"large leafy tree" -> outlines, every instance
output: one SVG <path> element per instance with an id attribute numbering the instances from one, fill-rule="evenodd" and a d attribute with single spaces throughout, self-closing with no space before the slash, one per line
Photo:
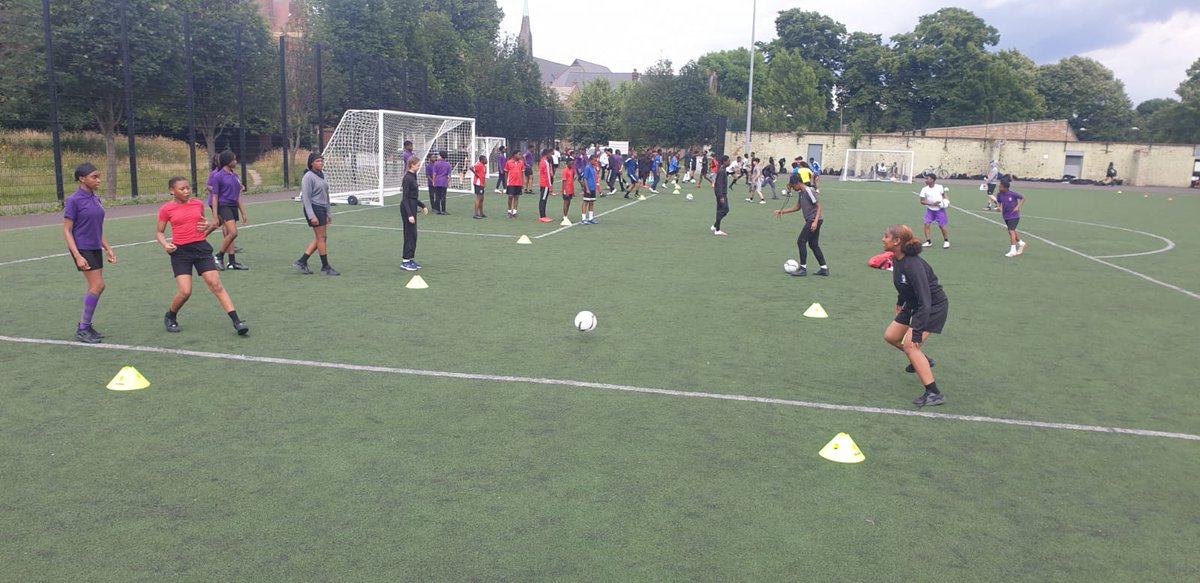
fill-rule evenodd
<path id="1" fill-rule="evenodd" d="M 1043 65 L 1038 69 L 1037 84 L 1039 92 L 1045 100 L 1047 115 L 1056 118 L 1066 118 L 1081 140 L 1120 140 L 1129 138 L 1134 124 L 1132 106 L 1121 81 L 1115 78 L 1112 71 L 1097 61 L 1086 57 L 1074 56 L 1065 58 L 1054 64 Z"/>
<path id="2" fill-rule="evenodd" d="M 744 103 L 749 89 L 749 73 L 750 51 L 744 47 L 728 50 L 708 53 L 697 59 L 696 64 L 700 71 L 711 71 L 717 73 L 717 95 L 739 101 Z M 761 51 L 755 51 L 755 88 L 761 87 L 765 79 L 765 59 Z"/>
<path id="3" fill-rule="evenodd" d="M 773 52 L 767 67 L 766 79 L 762 91 L 756 91 L 754 127 L 778 131 L 802 131 L 818 127 L 824 123 L 826 117 L 824 96 L 819 92 L 817 68 L 793 49 L 784 49 Z"/>
<path id="4" fill-rule="evenodd" d="M 1176 92 L 1180 97 L 1180 101 L 1164 99 L 1153 100 L 1140 104 L 1137 109 L 1139 123 L 1141 128 L 1140 137 L 1148 133 L 1153 138 L 1160 141 L 1195 144 L 1200 142 L 1200 58 L 1187 69 L 1187 79 L 1181 83 Z"/>
<path id="5" fill-rule="evenodd" d="M 584 84 L 570 99 L 567 104 L 568 112 L 565 136 L 574 144 L 604 144 L 620 136 L 620 128 L 622 108 L 615 89 L 607 79 L 595 78 Z"/>
<path id="6" fill-rule="evenodd" d="M 950 126 L 1025 120 L 1033 119 L 1042 115 L 1045 108 L 1044 98 L 1037 92 L 1036 67 L 1032 60 L 1015 50 L 1010 50 L 995 54 L 985 54 L 979 67 L 963 71 L 959 85 L 935 114 L 936 125 Z"/>
<path id="7" fill-rule="evenodd" d="M 116 134 L 119 126 L 126 118 L 120 39 L 119 0 L 71 0 L 50 3 L 55 47 L 54 58 L 61 97 L 59 103 L 67 117 L 86 117 L 102 135 L 106 152 L 104 170 L 106 196 L 115 196 L 117 167 Z M 180 66 L 182 49 L 180 14 L 165 0 L 126 0 L 128 4 L 128 39 L 131 58 L 132 87 L 139 117 L 148 111 L 152 115 L 164 102 L 170 107 L 178 107 L 178 89 L 183 83 Z"/>
<path id="8" fill-rule="evenodd" d="M 192 54 L 197 130 L 204 138 L 209 161 L 216 155 L 218 141 L 224 132 L 236 122 L 238 110 L 236 85 L 238 69 L 237 35 L 240 28 L 244 74 L 243 83 L 248 115 L 255 120 L 273 117 L 278 98 L 274 48 L 266 23 L 255 5 L 241 0 L 186 0 L 177 4 L 178 10 L 189 12 L 192 29 Z M 303 10 L 303 5 L 293 2 L 293 11 Z"/>
<path id="9" fill-rule="evenodd" d="M 797 8 L 780 11 L 775 21 L 777 38 L 770 46 L 772 55 L 779 49 L 793 50 L 801 58 L 816 63 L 822 68 L 834 74 L 840 73 L 845 64 L 848 34 L 845 25 L 817 12 L 806 11 Z"/>
<path id="10" fill-rule="evenodd" d="M 960 116 L 953 109 L 939 116 L 939 109 L 964 89 L 964 75 L 987 70 L 988 62 L 987 48 L 999 43 L 999 34 L 997 30 L 969 11 L 959 8 L 944 8 L 932 14 L 921 16 L 914 31 L 892 36 L 896 54 L 891 75 L 895 82 L 896 94 L 911 111 L 913 124 L 919 127 L 938 124 L 944 118 L 949 120 Z"/>
<path id="11" fill-rule="evenodd" d="M 885 128 L 885 119 L 891 110 L 893 118 L 902 108 L 903 103 L 895 98 L 890 78 L 894 56 L 879 35 L 857 32 L 849 36 L 846 43 L 847 49 L 845 64 L 835 92 L 832 87 L 822 96 L 829 98 L 831 107 L 836 99 L 837 106 L 835 125 L 843 125 L 848 122 L 855 123 L 864 131 L 871 132 L 894 128 Z"/>

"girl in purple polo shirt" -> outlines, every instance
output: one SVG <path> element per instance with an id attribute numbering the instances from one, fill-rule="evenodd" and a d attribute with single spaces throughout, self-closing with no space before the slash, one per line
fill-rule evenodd
<path id="1" fill-rule="evenodd" d="M 116 254 L 103 236 L 104 209 L 96 192 L 100 183 L 100 173 L 93 164 L 85 162 L 76 167 L 74 175 L 80 186 L 64 203 L 63 233 L 68 249 L 78 271 L 82 272 L 87 283 L 82 314 L 75 336 L 76 340 L 87 343 L 98 343 L 103 336 L 91 324 L 99 299 L 105 288 L 102 251 L 109 263 L 116 263 Z"/>

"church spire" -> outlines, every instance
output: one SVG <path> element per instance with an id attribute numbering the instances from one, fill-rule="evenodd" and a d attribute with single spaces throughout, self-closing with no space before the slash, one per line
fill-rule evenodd
<path id="1" fill-rule="evenodd" d="M 532 37 L 530 25 L 529 8 L 529 1 L 525 0 L 524 5 L 523 14 L 520 31 L 517 40 L 519 46 L 523 48 L 525 52 L 528 56 L 532 57 Z"/>

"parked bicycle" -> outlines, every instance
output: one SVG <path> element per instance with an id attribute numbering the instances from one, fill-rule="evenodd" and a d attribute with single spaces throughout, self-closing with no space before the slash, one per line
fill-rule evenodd
<path id="1" fill-rule="evenodd" d="M 940 179 L 948 179 L 951 174 L 940 165 L 936 166 L 930 166 L 921 172 L 921 176 L 929 175 L 931 174 L 936 176 Z"/>

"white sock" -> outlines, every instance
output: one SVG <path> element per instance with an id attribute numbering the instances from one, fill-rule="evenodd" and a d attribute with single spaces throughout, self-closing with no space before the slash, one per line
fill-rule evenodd
<path id="1" fill-rule="evenodd" d="M 1015 252 L 1017 249 L 1017 245 L 1010 245 L 1010 252 Z"/>
<path id="2" fill-rule="evenodd" d="M 801 269 L 805 269 L 807 268 L 806 264 L 801 264 L 800 267 Z"/>
<path id="3" fill-rule="evenodd" d="M 823 264 L 823 265 L 820 266 L 821 269 L 827 269 L 828 266 Z"/>

